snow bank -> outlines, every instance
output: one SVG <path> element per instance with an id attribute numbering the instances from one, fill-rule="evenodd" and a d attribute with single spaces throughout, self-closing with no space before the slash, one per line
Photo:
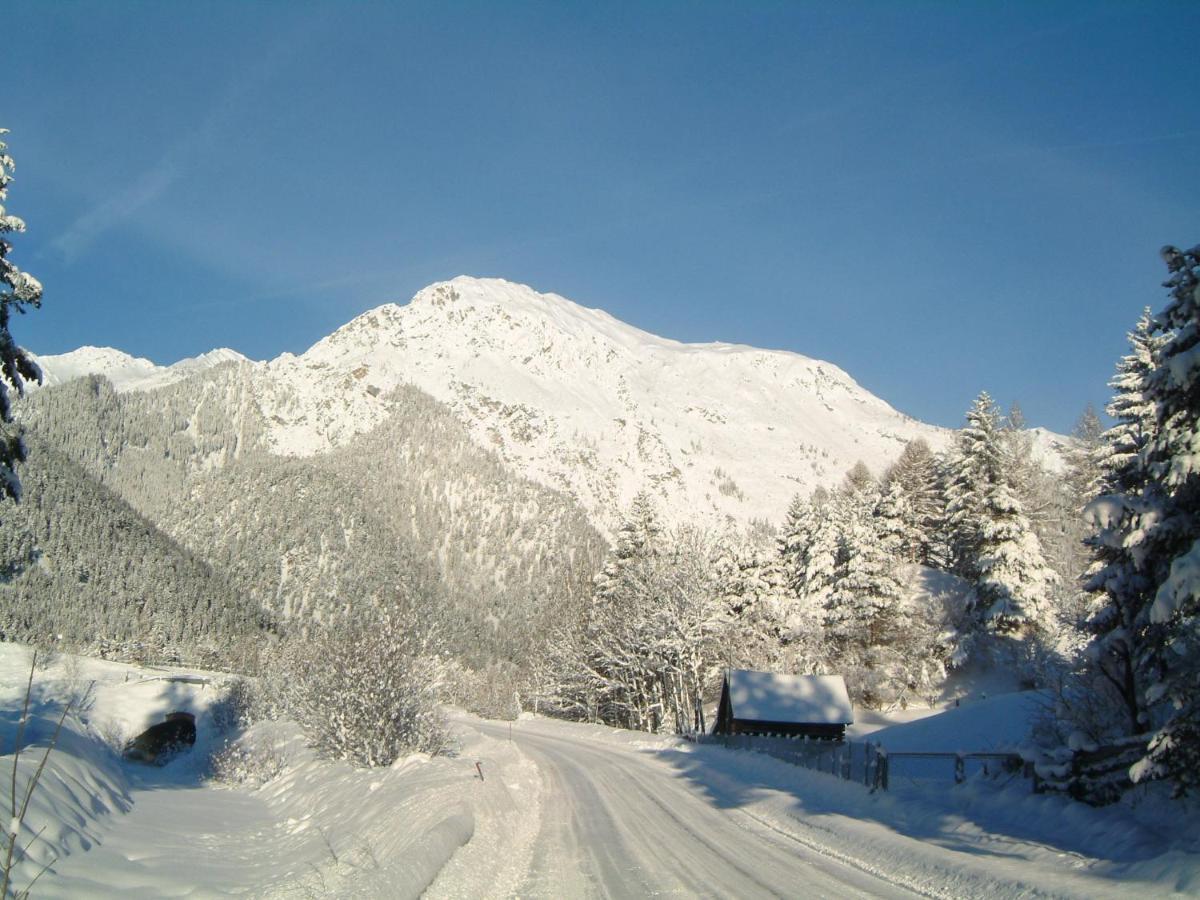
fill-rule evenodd
<path id="1" fill-rule="evenodd" d="M 461 721 L 456 725 L 459 753 L 450 759 L 411 756 L 386 769 L 361 769 L 317 759 L 293 723 L 260 723 L 238 738 L 247 758 L 269 753 L 272 778 L 259 787 L 222 785 L 206 779 L 209 752 L 223 742 L 215 720 L 220 711 L 219 675 L 138 667 L 62 655 L 35 675 L 35 705 L 20 766 L 21 783 L 36 766 L 53 731 L 62 697 L 82 697 L 79 713 L 68 716 L 22 829 L 23 842 L 45 829 L 16 873 L 16 887 L 24 889 L 44 865 L 51 864 L 35 885 L 38 897 L 162 897 L 244 893 L 260 896 L 330 895 L 352 897 L 470 896 L 517 883 L 527 864 L 539 823 L 540 780 L 535 766 L 513 745 L 481 736 Z M 163 767 L 149 767 L 121 760 L 116 748 L 170 711 L 191 711 L 197 718 L 197 746 Z M 10 751 L 29 670 L 28 649 L 0 643 L 0 737 Z M 0 758 L 0 775 L 7 777 L 10 755 Z"/>

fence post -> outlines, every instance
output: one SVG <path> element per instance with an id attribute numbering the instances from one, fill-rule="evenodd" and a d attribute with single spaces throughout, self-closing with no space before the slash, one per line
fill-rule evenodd
<path id="1" fill-rule="evenodd" d="M 965 759 L 961 752 L 955 754 L 955 774 L 954 776 L 956 784 L 962 784 L 965 780 Z"/>

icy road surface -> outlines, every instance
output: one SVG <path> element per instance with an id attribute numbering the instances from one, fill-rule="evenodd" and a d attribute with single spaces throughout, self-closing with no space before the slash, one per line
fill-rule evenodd
<path id="1" fill-rule="evenodd" d="M 671 767 L 652 754 L 638 752 L 618 744 L 594 742 L 580 729 L 577 736 L 553 723 L 526 720 L 512 731 L 512 741 L 536 762 L 542 774 L 542 825 L 535 841 L 530 873 L 516 894 L 524 898 L 694 896 L 757 897 L 908 897 L 921 896 L 817 852 L 738 808 L 719 808 Z M 509 726 L 477 721 L 474 727 L 494 738 L 509 739 Z"/>

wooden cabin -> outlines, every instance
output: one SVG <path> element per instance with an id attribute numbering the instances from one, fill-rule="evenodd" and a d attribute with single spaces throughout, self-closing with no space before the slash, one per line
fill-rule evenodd
<path id="1" fill-rule="evenodd" d="M 713 734 L 747 734 L 844 740 L 846 726 L 853 723 L 853 708 L 841 675 L 792 675 L 746 670 L 728 670 L 725 675 Z"/>

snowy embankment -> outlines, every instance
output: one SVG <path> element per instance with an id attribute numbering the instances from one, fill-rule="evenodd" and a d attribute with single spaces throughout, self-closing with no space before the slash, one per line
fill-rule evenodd
<path id="1" fill-rule="evenodd" d="M 209 753 L 220 741 L 221 675 L 143 668 L 61 655 L 35 673 L 33 710 L 18 775 L 22 787 L 41 759 L 65 697 L 81 698 L 77 711 L 68 716 L 21 829 L 22 845 L 31 842 L 28 859 L 15 868 L 14 886 L 22 890 L 49 864 L 35 885 L 38 897 L 177 897 L 250 892 L 257 896 L 419 896 L 433 883 L 452 896 L 510 890 L 522 874 L 539 824 L 537 768 L 512 745 L 458 727 L 458 755 L 448 758 L 409 757 L 388 768 L 366 770 L 316 759 L 291 723 L 259 723 L 239 738 L 249 757 L 267 761 L 272 776 L 263 784 L 224 785 L 207 779 Z M 172 710 L 196 714 L 197 746 L 160 769 L 123 761 L 116 748 Z M 1 779 L 7 784 L 13 743 L 30 666 L 27 648 L 0 643 Z"/>

